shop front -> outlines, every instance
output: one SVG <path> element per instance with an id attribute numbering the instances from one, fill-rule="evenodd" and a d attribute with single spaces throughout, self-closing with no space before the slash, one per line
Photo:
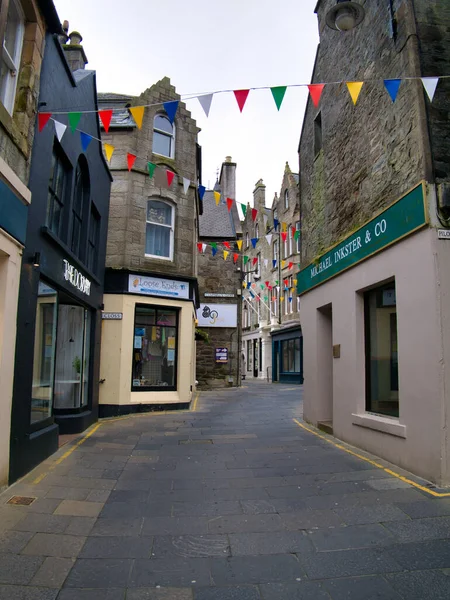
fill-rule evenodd
<path id="1" fill-rule="evenodd" d="M 195 310 L 198 306 L 198 291 L 196 278 L 177 277 L 171 278 L 156 274 L 141 274 L 109 269 L 106 274 L 102 334 L 102 344 L 100 368 L 101 387 L 100 392 L 100 416 L 109 416 L 173 408 L 187 408 L 192 398 L 195 385 Z"/>
<path id="2" fill-rule="evenodd" d="M 272 339 L 272 378 L 273 382 L 299 384 L 303 384 L 303 339 L 300 325 L 278 330 L 271 333 Z"/>

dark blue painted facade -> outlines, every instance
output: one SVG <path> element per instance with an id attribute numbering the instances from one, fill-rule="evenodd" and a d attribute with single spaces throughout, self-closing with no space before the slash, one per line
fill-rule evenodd
<path id="1" fill-rule="evenodd" d="M 282 383 L 303 384 L 304 379 L 303 372 L 303 339 L 301 327 L 299 326 L 277 331 L 271 333 L 272 339 L 272 381 Z M 290 341 L 300 340 L 297 343 L 299 347 L 299 353 L 298 369 L 293 370 L 286 367 L 283 355 L 283 344 Z"/>
<path id="2" fill-rule="evenodd" d="M 0 178 L 0 229 L 2 229 L 22 244 L 26 243 L 25 242 L 27 223 L 27 207 L 21 199 L 17 197 L 13 191 Z"/>

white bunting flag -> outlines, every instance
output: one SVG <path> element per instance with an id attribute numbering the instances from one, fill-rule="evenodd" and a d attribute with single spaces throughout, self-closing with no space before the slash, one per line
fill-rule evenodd
<path id="1" fill-rule="evenodd" d="M 186 195 L 190 185 L 190 180 L 184 177 L 183 178 L 183 184 L 184 194 Z"/>
<path id="2" fill-rule="evenodd" d="M 207 245 L 208 244 L 204 243 L 202 245 L 202 252 L 204 253 L 207 247 Z"/>
<path id="3" fill-rule="evenodd" d="M 54 122 L 55 126 L 55 129 L 58 141 L 61 142 L 61 140 L 67 128 L 68 127 L 64 124 L 60 122 L 55 120 Z"/>
<path id="4" fill-rule="evenodd" d="M 422 78 L 422 82 L 431 103 L 433 100 L 436 89 L 437 86 L 439 82 L 439 78 L 437 76 L 436 78 L 432 77 L 428 77 L 426 78 Z"/>
<path id="5" fill-rule="evenodd" d="M 269 234 L 265 236 L 268 244 L 271 245 L 272 238 L 272 234 Z"/>
<path id="6" fill-rule="evenodd" d="M 199 96 L 198 99 L 207 117 L 209 117 L 209 113 L 211 105 L 213 94 L 206 94 L 208 95 Z"/>

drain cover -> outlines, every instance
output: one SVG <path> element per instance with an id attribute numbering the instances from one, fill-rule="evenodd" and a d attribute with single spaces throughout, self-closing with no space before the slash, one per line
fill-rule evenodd
<path id="1" fill-rule="evenodd" d="M 179 444 L 183 445 L 190 444 L 212 444 L 212 440 L 210 439 L 197 439 L 193 440 L 189 439 L 190 440 L 179 440 Z"/>
<path id="2" fill-rule="evenodd" d="M 29 506 L 37 499 L 34 497 L 13 496 L 7 503 L 8 504 L 24 506 Z"/>

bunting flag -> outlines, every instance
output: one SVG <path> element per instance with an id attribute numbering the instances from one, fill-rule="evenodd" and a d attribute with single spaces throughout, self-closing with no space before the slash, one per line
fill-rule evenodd
<path id="1" fill-rule="evenodd" d="M 278 110 L 280 110 L 281 105 L 283 101 L 287 86 L 279 86 L 277 87 L 272 87 L 271 90 L 272 94 Z"/>
<path id="2" fill-rule="evenodd" d="M 137 156 L 130 153 L 127 153 L 127 161 L 128 169 L 130 172 L 136 160 Z"/>
<path id="3" fill-rule="evenodd" d="M 268 302 L 268 297 L 266 294 L 264 297 L 265 302 Z"/>
<path id="4" fill-rule="evenodd" d="M 237 240 L 236 243 L 237 246 L 239 251 L 243 250 L 242 249 L 243 240 Z"/>
<path id="5" fill-rule="evenodd" d="M 223 253 L 223 257 L 225 261 L 226 261 L 229 254 L 229 251 L 224 250 Z"/>
<path id="6" fill-rule="evenodd" d="M 300 235 L 300 231 L 298 230 L 297 229 L 294 235 L 294 240 L 296 241 L 298 240 Z"/>
<path id="7" fill-rule="evenodd" d="M 386 80 L 385 79 L 384 84 L 393 102 L 395 102 L 401 82 L 401 79 L 389 79 L 391 80 Z"/>
<path id="8" fill-rule="evenodd" d="M 233 255 L 233 261 L 235 265 L 239 257 L 239 254 L 235 253 Z"/>
<path id="9" fill-rule="evenodd" d="M 291 262 L 289 262 L 288 267 L 288 269 L 292 269 L 293 265 L 293 263 Z"/>
<path id="10" fill-rule="evenodd" d="M 256 301 L 260 301 L 260 297 L 258 294 L 256 297 Z"/>
<path id="11" fill-rule="evenodd" d="M 217 250 L 217 242 L 211 242 L 211 244 L 210 244 L 212 248 Z"/>
<path id="12" fill-rule="evenodd" d="M 207 247 L 207 244 L 205 243 L 203 243 L 202 248 L 203 253 L 204 253 Z"/>
<path id="13" fill-rule="evenodd" d="M 48 122 L 51 117 L 52 113 L 38 113 L 38 129 L 41 133 L 45 126 Z"/>
<path id="14" fill-rule="evenodd" d="M 250 90 L 246 89 L 247 90 L 234 90 L 235 98 L 236 98 L 241 114 L 245 104 Z"/>
<path id="15" fill-rule="evenodd" d="M 218 206 L 220 202 L 221 196 L 220 192 L 214 191 L 214 196 L 216 205 Z"/>
<path id="16" fill-rule="evenodd" d="M 67 126 L 66 125 L 55 120 L 54 122 L 55 126 L 55 130 L 58 141 L 61 142 L 61 140 L 67 128 Z"/>
<path id="17" fill-rule="evenodd" d="M 276 296 L 272 296 L 272 300 L 274 303 L 277 299 L 277 297 Z"/>
<path id="18" fill-rule="evenodd" d="M 297 285 L 297 279 L 294 279 L 293 281 L 294 285 Z"/>
<path id="19" fill-rule="evenodd" d="M 144 106 L 140 106 L 136 107 L 133 107 L 129 108 L 129 112 L 130 111 L 135 122 L 138 128 L 141 129 L 143 121 L 144 114 L 145 108 Z"/>
<path id="20" fill-rule="evenodd" d="M 259 238 L 252 238 L 251 241 L 253 248 L 254 250 L 256 246 L 256 245 L 259 240 Z"/>
<path id="21" fill-rule="evenodd" d="M 156 166 L 154 163 L 148 162 L 148 167 L 149 177 L 152 178 L 153 178 Z"/>
<path id="22" fill-rule="evenodd" d="M 285 267 L 286 262 L 287 261 L 283 260 L 281 262 L 281 268 L 284 269 Z"/>
<path id="23" fill-rule="evenodd" d="M 169 189 L 173 181 L 175 174 L 174 172 L 168 170 L 166 171 L 167 177 L 167 181 Z"/>
<path id="24" fill-rule="evenodd" d="M 206 189 L 203 185 L 199 185 L 198 188 L 198 192 L 200 200 L 204 200 L 203 199 Z"/>
<path id="25" fill-rule="evenodd" d="M 222 242 L 222 244 L 229 250 L 231 250 L 230 245 L 231 244 L 227 241 Z"/>
<path id="26" fill-rule="evenodd" d="M 274 228 L 276 231 L 279 225 L 279 223 L 278 219 L 274 218 Z"/>
<path id="27" fill-rule="evenodd" d="M 108 162 L 112 161 L 111 160 L 112 155 L 115 149 L 116 148 L 112 145 L 108 144 L 105 143 L 104 146 L 106 157 Z"/>
<path id="28" fill-rule="evenodd" d="M 284 300 L 284 296 L 280 296 L 282 297 L 280 299 L 282 303 Z"/>
<path id="29" fill-rule="evenodd" d="M 106 133 L 108 133 L 113 113 L 113 110 L 100 110 L 98 113 Z"/>
<path id="30" fill-rule="evenodd" d="M 296 230 L 296 229 L 293 225 L 291 228 L 292 237 L 294 237 Z"/>
<path id="31" fill-rule="evenodd" d="M 197 243 L 197 247 L 199 252 L 202 252 L 203 244 L 201 243 Z"/>
<path id="32" fill-rule="evenodd" d="M 258 209 L 252 208 L 251 214 L 252 220 L 254 223 L 257 217 L 258 211 L 256 210 Z"/>
<path id="33" fill-rule="evenodd" d="M 233 200 L 231 198 L 227 198 L 226 200 L 227 204 L 228 212 L 230 212 L 233 204 Z"/>
<path id="34" fill-rule="evenodd" d="M 289 280 L 288 279 L 284 279 L 284 281 L 283 281 L 287 289 L 289 282 Z"/>
<path id="35" fill-rule="evenodd" d="M 272 234 L 269 234 L 265 236 L 267 242 L 270 247 L 272 240 L 272 236 L 273 238 Z"/>
<path id="36" fill-rule="evenodd" d="M 184 177 L 183 178 L 183 186 L 184 194 L 186 195 L 191 183 L 190 180 Z"/>
<path id="37" fill-rule="evenodd" d="M 256 298 L 255 297 L 254 293 L 250 290 L 249 289 L 250 296 L 251 294 L 252 299 Z"/>
<path id="38" fill-rule="evenodd" d="M 265 284 L 267 288 L 269 288 L 270 282 L 268 281 L 266 281 Z"/>
<path id="39" fill-rule="evenodd" d="M 277 262 L 277 261 L 275 258 L 273 261 L 272 259 L 273 268 L 276 268 Z"/>
<path id="40" fill-rule="evenodd" d="M 244 218 L 246 217 L 247 211 L 247 205 L 245 204 L 241 204 L 241 208 L 243 213 Z"/>
<path id="41" fill-rule="evenodd" d="M 202 96 L 199 96 L 198 99 L 207 117 L 209 117 L 209 114 L 213 96 L 212 92 L 211 94 L 207 94 Z"/>
<path id="42" fill-rule="evenodd" d="M 283 242 L 286 242 L 287 238 L 287 233 L 285 232 L 281 232 L 281 237 Z"/>
<path id="43" fill-rule="evenodd" d="M 217 248 L 212 247 L 212 256 L 214 257 L 217 253 Z"/>
<path id="44" fill-rule="evenodd" d="M 258 262 L 258 258 L 256 257 L 254 257 L 252 261 L 254 267 Z"/>
<path id="45" fill-rule="evenodd" d="M 245 281 L 243 281 L 242 285 L 243 289 L 246 289 L 247 286 Z"/>
<path id="46" fill-rule="evenodd" d="M 93 138 L 92 137 L 92 136 L 86 133 L 82 132 L 80 132 L 80 134 L 81 144 L 83 152 L 86 152 L 89 145 Z"/>
<path id="47" fill-rule="evenodd" d="M 309 90 L 310 95 L 314 105 L 317 108 L 320 102 L 320 100 L 325 84 L 311 84 L 307 86 Z"/>
<path id="48" fill-rule="evenodd" d="M 243 258 L 243 262 L 245 266 L 246 265 L 249 259 L 249 257 L 248 256 L 244 256 Z"/>
<path id="49" fill-rule="evenodd" d="M 75 133 L 76 130 L 78 125 L 81 118 L 81 112 L 72 112 L 68 114 L 68 120 L 72 133 Z"/>
<path id="50" fill-rule="evenodd" d="M 282 223 L 282 230 L 283 232 L 287 232 L 287 223 L 283 222 Z"/>
<path id="51" fill-rule="evenodd" d="M 431 103 L 433 100 L 434 96 L 437 86 L 439 82 L 439 77 L 428 77 L 424 78 L 421 78 L 422 83 L 429 98 Z"/>
<path id="52" fill-rule="evenodd" d="M 292 296 L 289 296 L 288 299 L 291 304 L 292 301 Z"/>
<path id="53" fill-rule="evenodd" d="M 171 101 L 167 102 L 164 102 L 163 105 L 167 115 L 171 124 L 173 124 L 174 119 L 178 108 L 179 102 L 180 101 Z"/>
<path id="54" fill-rule="evenodd" d="M 354 105 L 356 105 L 356 104 L 364 82 L 347 82 L 346 84 Z"/>
<path id="55" fill-rule="evenodd" d="M 278 290 L 279 288 L 279 280 L 277 280 L 275 281 L 277 288 Z"/>
<path id="56" fill-rule="evenodd" d="M 265 287 L 265 284 L 263 283 L 262 284 L 261 282 L 260 287 L 263 291 Z"/>

